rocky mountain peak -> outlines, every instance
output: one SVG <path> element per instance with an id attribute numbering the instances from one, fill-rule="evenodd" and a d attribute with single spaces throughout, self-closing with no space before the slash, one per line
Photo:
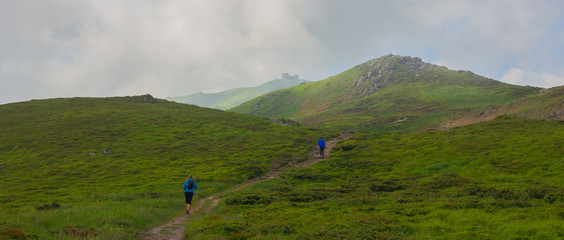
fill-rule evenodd
<path id="1" fill-rule="evenodd" d="M 359 66 L 365 69 L 365 70 L 361 72 L 355 80 L 354 85 L 359 88 L 359 97 L 364 97 L 369 95 L 376 91 L 380 88 L 394 81 L 394 78 L 392 72 L 398 69 L 400 66 L 410 72 L 418 72 L 424 70 L 441 68 L 440 66 L 423 62 L 421 58 L 405 56 L 401 56 L 389 54 L 373 60 L 371 60 Z"/>
<path id="2" fill-rule="evenodd" d="M 367 65 L 381 71 L 392 70 L 397 69 L 398 65 L 402 65 L 406 66 L 408 71 L 413 72 L 429 69 L 439 68 L 440 66 L 428 63 L 422 61 L 422 59 L 417 57 L 403 56 L 389 54 L 373 60 L 368 61 L 366 64 Z"/>

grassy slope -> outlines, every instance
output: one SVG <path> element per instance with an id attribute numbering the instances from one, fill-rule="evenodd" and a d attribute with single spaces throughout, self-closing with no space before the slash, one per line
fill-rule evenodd
<path id="1" fill-rule="evenodd" d="M 483 109 L 476 111 L 472 111 L 457 118 L 452 119 L 447 125 L 448 127 L 465 125 L 492 119 L 500 115 L 514 115 L 522 118 L 535 119 L 564 120 L 564 86 L 544 90 L 538 93 L 527 96 L 508 103 L 490 107 L 484 111 Z"/>
<path id="2" fill-rule="evenodd" d="M 371 133 L 359 134 L 336 147 L 328 160 L 315 165 L 311 168 L 286 173 L 284 178 L 263 182 L 246 191 L 230 194 L 215 215 L 208 216 L 190 224 L 186 236 L 200 239 L 378 239 L 560 239 L 564 230 L 564 152 L 560 151 L 564 143 L 564 121 L 523 120 L 511 117 L 502 117 L 492 121 L 444 131 L 413 134 L 393 134 Z"/>
<path id="3" fill-rule="evenodd" d="M 524 117 L 534 119 L 564 120 L 564 85 L 559 87 L 555 87 L 534 95 L 523 98 L 508 104 L 502 107 L 509 109 L 505 112 L 509 114 L 513 114 L 520 117 Z"/>
<path id="4" fill-rule="evenodd" d="M 216 93 L 201 93 L 185 96 L 168 98 L 169 100 L 184 103 L 192 104 L 204 107 L 209 107 L 219 109 L 227 109 L 232 108 L 238 105 L 261 95 L 277 90 L 295 86 L 308 81 L 306 80 L 286 80 L 276 79 L 255 87 L 233 89 Z"/>
<path id="5" fill-rule="evenodd" d="M 399 62 L 403 57 L 393 56 L 386 56 L 381 58 L 359 65 L 338 75 L 319 82 L 306 84 L 264 95 L 232 109 L 233 111 L 263 116 L 294 119 L 307 125 L 345 130 L 366 129 L 394 132 L 408 132 L 441 128 L 442 123 L 455 116 L 478 110 L 484 110 L 493 106 L 513 101 L 537 92 L 537 88 L 510 85 L 478 76 L 470 72 L 449 70 L 443 67 L 435 66 L 411 72 L 409 65 Z M 377 75 L 377 71 L 384 72 L 379 82 L 361 81 L 362 77 Z M 396 124 L 400 119 L 402 124 Z M 425 64 L 415 61 L 416 64 Z"/>
<path id="6" fill-rule="evenodd" d="M 137 230 L 162 221 L 177 213 L 183 206 L 180 186 L 189 174 L 194 174 L 197 181 L 203 186 L 199 194 L 205 196 L 245 179 L 260 176 L 272 164 L 281 164 L 309 150 L 321 132 L 303 127 L 290 127 L 272 123 L 266 119 L 159 100 L 153 103 L 142 101 L 137 97 L 95 99 L 91 98 L 54 99 L 0 105 L 0 174 L 2 181 L 0 188 L 0 231 L 15 229 L 40 238 L 61 238 L 92 234 L 102 238 L 118 239 L 131 237 Z"/>

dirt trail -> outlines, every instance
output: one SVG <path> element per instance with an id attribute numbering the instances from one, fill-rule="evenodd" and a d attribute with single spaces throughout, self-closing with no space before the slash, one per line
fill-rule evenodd
<path id="1" fill-rule="evenodd" d="M 296 164 L 290 164 L 289 166 L 282 168 L 274 168 L 267 172 L 263 177 L 246 181 L 222 192 L 214 194 L 206 198 L 198 200 L 195 206 L 190 209 L 191 213 L 202 211 L 208 212 L 215 208 L 221 200 L 218 196 L 223 194 L 240 190 L 248 187 L 265 180 L 277 178 L 282 171 L 292 168 L 302 168 L 309 167 L 318 162 L 325 160 L 335 145 L 340 141 L 351 136 L 349 135 L 342 135 L 341 137 L 335 138 L 327 141 L 325 151 L 326 158 L 320 158 L 317 146 L 311 149 L 313 151 L 306 155 L 307 160 L 304 162 Z M 186 226 L 186 220 L 192 215 L 187 215 L 183 214 L 162 225 L 152 228 L 146 233 L 138 236 L 139 239 L 150 240 L 181 240 Z M 212 201 L 210 205 L 205 209 L 201 209 L 208 201 Z"/>

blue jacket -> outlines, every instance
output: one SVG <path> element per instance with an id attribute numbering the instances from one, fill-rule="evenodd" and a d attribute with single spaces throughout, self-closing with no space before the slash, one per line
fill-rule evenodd
<path id="1" fill-rule="evenodd" d="M 325 145 L 325 141 L 322 139 L 321 138 L 318 142 L 319 147 L 323 147 L 324 149 Z"/>
<path id="2" fill-rule="evenodd" d="M 195 181 L 191 179 L 189 179 L 185 181 L 183 185 L 183 188 L 185 192 L 195 192 L 193 191 L 198 189 L 197 185 Z M 193 188 L 188 190 L 187 185 L 189 181 L 192 181 L 193 183 Z"/>

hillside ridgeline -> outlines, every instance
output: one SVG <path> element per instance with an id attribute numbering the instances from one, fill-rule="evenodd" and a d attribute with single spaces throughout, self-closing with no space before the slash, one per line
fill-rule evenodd
<path id="1" fill-rule="evenodd" d="M 243 88 L 238 88 L 215 93 L 200 93 L 184 96 L 167 98 L 167 100 L 183 103 L 197 105 L 197 106 L 214 108 L 224 110 L 235 107 L 247 101 L 259 96 L 273 91 L 295 86 L 300 84 L 310 82 L 307 80 L 299 79 L 298 75 L 291 76 L 287 74 L 283 74 L 281 79 L 276 79 L 265 83 L 255 87 Z"/>
<path id="2" fill-rule="evenodd" d="M 73 239 L 86 236 L 99 239 L 128 239 L 134 237 L 138 230 L 162 222 L 178 213 L 183 207 L 182 183 L 189 174 L 193 174 L 200 185 L 204 186 L 199 192 L 199 197 L 205 197 L 247 179 L 260 177 L 273 165 L 277 166 L 300 160 L 298 156 L 308 153 L 318 136 L 332 136 L 329 132 L 297 126 L 288 126 L 272 122 L 268 119 L 165 101 L 147 96 L 133 97 L 48 99 L 0 105 L 0 174 L 2 181 L 0 188 L 0 239 L 11 230 L 41 239 Z"/>
<path id="3" fill-rule="evenodd" d="M 318 82 L 309 83 L 263 95 L 232 109 L 233 111 L 261 116 L 292 119 L 306 125 L 344 130 L 363 130 L 393 132 L 412 132 L 445 129 L 452 121 L 470 116 L 476 113 L 499 107 L 528 97 L 532 99 L 536 95 L 541 94 L 544 89 L 511 85 L 480 76 L 468 71 L 455 71 L 448 68 L 427 63 L 418 58 L 388 55 L 356 66 L 340 74 Z M 562 96 L 555 96 L 563 101 Z"/>

